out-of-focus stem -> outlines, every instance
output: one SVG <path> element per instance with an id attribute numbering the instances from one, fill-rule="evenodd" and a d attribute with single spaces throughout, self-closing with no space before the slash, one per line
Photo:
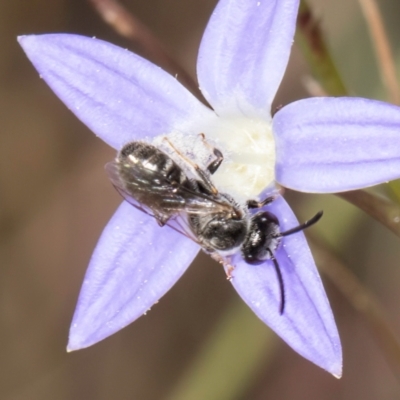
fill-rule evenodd
<path id="1" fill-rule="evenodd" d="M 400 379 L 400 341 L 390 325 L 383 309 L 373 294 L 368 291 L 351 271 L 344 266 L 326 247 L 320 239 L 312 238 L 311 246 L 318 265 L 321 270 L 340 291 L 354 308 L 365 317 L 381 350 L 398 379 Z M 308 62 L 315 77 L 329 95 L 340 96 L 347 95 L 347 91 L 330 56 L 320 28 L 305 0 L 302 0 L 298 19 L 296 39 L 302 50 L 305 57 Z M 380 196 L 361 190 L 357 190 L 338 194 L 342 198 L 355 205 L 383 224 L 400 237 L 400 207 L 389 200 Z"/>
<path id="2" fill-rule="evenodd" d="M 397 180 L 389 182 L 389 186 L 391 190 L 391 194 L 394 198 L 398 204 L 399 202 L 400 204 L 400 180 Z"/>
<path id="3" fill-rule="evenodd" d="M 335 194 L 344 199 L 362 210 L 375 219 L 380 222 L 398 236 L 400 237 L 400 206 L 388 199 L 382 196 L 362 190 L 345 192 Z"/>
<path id="4" fill-rule="evenodd" d="M 367 23 L 374 46 L 382 81 L 385 87 L 389 101 L 396 105 L 400 105 L 400 90 L 396 73 L 396 68 L 391 48 L 379 8 L 377 2 L 374 0 L 359 0 L 360 5 Z M 389 182 L 389 186 L 397 201 L 400 202 L 400 180 Z"/>
<path id="5" fill-rule="evenodd" d="M 389 42 L 378 6 L 375 0 L 359 0 L 360 5 L 366 20 L 374 46 L 380 71 L 382 81 L 387 91 L 389 101 L 398 105 L 400 102 L 400 94 L 399 87 L 396 75 L 396 70 Z"/>
<path id="6" fill-rule="evenodd" d="M 167 398 L 171 400 L 216 400 L 241 398 L 248 389 L 261 365 L 271 360 L 277 341 L 276 335 L 265 327 L 252 313 L 242 301 L 235 301 L 220 320 L 198 356 L 189 367 L 178 384 Z"/>
<path id="7" fill-rule="evenodd" d="M 197 83 L 173 57 L 166 51 L 161 43 L 146 25 L 141 22 L 122 5 L 116 0 L 89 0 L 106 23 L 113 27 L 120 35 L 126 37 L 137 45 L 146 57 L 173 75 L 195 95 L 200 100 L 205 103 L 206 102 L 200 91 Z"/>
<path id="8" fill-rule="evenodd" d="M 328 95 L 335 96 L 344 96 L 349 95 L 335 65 L 331 57 L 318 21 L 314 16 L 306 1 L 302 0 L 300 6 L 297 23 L 296 40 L 300 47 L 305 58 L 308 63 L 315 78 L 322 88 Z M 400 228 L 397 222 L 397 206 L 386 199 L 372 195 L 362 190 L 358 190 L 340 194 L 340 196 L 363 210 L 398 235 Z M 400 181 L 393 181 L 388 184 L 393 193 L 400 202 Z M 306 85 L 311 95 L 322 94 L 321 90 L 312 81 L 308 81 Z"/>
<path id="9" fill-rule="evenodd" d="M 297 23 L 296 38 L 296 43 L 300 46 L 301 50 L 309 65 L 314 76 L 328 94 L 335 96 L 343 96 L 347 94 L 345 86 L 334 64 L 325 42 L 319 22 L 315 18 L 308 4 L 303 0 L 300 5 Z"/>
<path id="10" fill-rule="evenodd" d="M 313 253 L 320 271 L 326 276 L 343 295 L 353 307 L 358 312 L 364 317 L 379 347 L 396 377 L 400 380 L 400 341 L 398 336 L 390 325 L 388 317 L 377 299 L 339 259 L 334 256 L 320 240 L 313 236 L 308 235 Z"/>

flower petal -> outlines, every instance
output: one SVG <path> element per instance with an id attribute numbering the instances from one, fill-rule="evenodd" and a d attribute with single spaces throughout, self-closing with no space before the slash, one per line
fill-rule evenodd
<path id="1" fill-rule="evenodd" d="M 342 367 L 342 356 L 340 340 L 329 303 L 307 243 L 303 233 L 301 232 L 283 238 L 282 242 L 276 253 L 277 258 L 283 278 L 285 295 L 286 299 L 284 313 L 280 316 L 280 291 L 276 273 L 271 260 L 261 265 L 248 265 L 237 256 L 236 266 L 233 272 L 232 284 L 243 299 L 262 321 L 272 328 L 275 332 L 295 350 L 303 356 L 336 376 L 340 376 Z M 299 225 L 297 220 L 290 208 L 283 198 L 279 198 L 266 208 L 277 216 L 280 221 L 281 230 L 284 231 Z"/>
<path id="2" fill-rule="evenodd" d="M 168 291 L 186 270 L 199 250 L 199 246 L 167 226 L 160 228 L 154 219 L 138 210 L 124 201 L 106 227 L 95 250 L 85 277 L 70 330 L 68 349 L 75 350 L 89 346 L 115 333 L 142 315 Z"/>
<path id="3" fill-rule="evenodd" d="M 229 0 L 220 0 L 208 24 L 201 43 L 197 68 L 200 87 L 204 95 L 219 115 L 236 113 L 270 119 L 270 108 L 286 68 L 293 40 L 299 0 L 253 0 L 249 1 Z"/>
<path id="4" fill-rule="evenodd" d="M 71 111 L 97 135 L 114 148 L 119 149 L 125 144 L 136 139 L 150 138 L 162 134 L 166 134 L 175 129 L 179 130 L 184 125 L 196 117 L 201 119 L 214 113 L 201 103 L 172 76 L 148 61 L 128 51 L 101 40 L 71 34 L 49 34 L 51 35 L 25 36 L 19 38 L 19 42 L 28 56 L 43 78 Z"/>
<path id="5" fill-rule="evenodd" d="M 273 118 L 273 129 L 276 139 L 277 162 L 276 171 L 276 180 L 284 186 L 299 191 L 324 193 L 346 191 L 374 185 L 400 177 L 400 108 L 383 102 L 359 98 L 311 98 L 292 103 L 280 110 Z"/>

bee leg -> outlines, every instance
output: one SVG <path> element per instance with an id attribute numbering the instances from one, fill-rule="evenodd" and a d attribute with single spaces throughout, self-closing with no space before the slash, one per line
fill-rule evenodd
<path id="1" fill-rule="evenodd" d="M 226 266 L 227 268 L 226 273 L 228 282 L 229 280 L 230 282 L 233 278 L 232 273 L 234 269 L 234 267 L 232 265 L 228 264 Z"/>
<path id="2" fill-rule="evenodd" d="M 211 181 L 208 175 L 196 165 L 195 169 L 200 179 L 200 181 L 202 185 L 208 194 L 215 195 L 219 194 L 217 189 Z"/>
<path id="3" fill-rule="evenodd" d="M 262 208 L 262 207 L 271 203 L 275 200 L 281 195 L 282 195 L 282 191 L 279 189 L 271 195 L 264 199 L 265 200 L 260 201 L 252 199 L 248 200 L 246 203 L 248 209 Z"/>
<path id="4" fill-rule="evenodd" d="M 223 266 L 226 270 L 227 280 L 230 281 L 231 281 L 233 277 L 232 274 L 233 269 L 234 271 L 234 266 L 232 265 L 228 262 L 216 252 L 213 252 L 209 254 L 213 259 Z"/>
<path id="5" fill-rule="evenodd" d="M 224 159 L 222 152 L 218 149 L 210 145 L 206 140 L 204 132 L 199 134 L 200 135 L 206 147 L 208 147 L 213 153 L 215 155 L 216 159 L 210 163 L 207 167 L 207 169 L 211 175 L 215 173 L 218 169 Z"/>
<path id="6" fill-rule="evenodd" d="M 201 169 L 198 165 L 188 158 L 177 149 L 167 137 L 164 137 L 164 139 L 172 148 L 185 162 L 193 167 L 200 179 L 200 181 L 202 185 L 207 193 L 213 195 L 217 195 L 218 191 L 214 185 L 211 181 L 206 172 Z"/>
<path id="7" fill-rule="evenodd" d="M 216 157 L 216 159 L 210 163 L 207 167 L 207 169 L 212 176 L 216 171 L 217 171 L 224 159 L 222 152 L 216 148 L 213 149 L 213 153 Z"/>
<path id="8" fill-rule="evenodd" d="M 276 195 L 272 195 L 274 196 L 270 196 L 265 199 L 261 201 L 256 201 L 258 200 L 251 199 L 246 202 L 247 208 L 250 209 L 261 208 L 266 205 L 269 204 L 274 201 L 277 197 Z"/>

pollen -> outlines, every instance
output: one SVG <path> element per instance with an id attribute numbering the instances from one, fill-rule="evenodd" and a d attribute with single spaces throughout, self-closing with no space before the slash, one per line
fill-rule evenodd
<path id="1" fill-rule="evenodd" d="M 204 170 L 215 158 L 212 149 L 216 148 L 222 152 L 224 159 L 218 170 L 211 176 L 212 181 L 220 192 L 229 193 L 238 203 L 243 203 L 247 200 L 257 198 L 263 190 L 275 182 L 275 142 L 270 121 L 235 116 L 233 117 L 220 117 L 210 123 L 196 123 L 191 127 L 190 132 L 175 131 L 154 138 L 152 144 L 169 155 L 189 176 L 195 177 L 196 173 L 191 166 L 185 160 L 190 159 L 192 166 L 195 165 Z M 176 148 L 181 155 L 177 154 Z M 172 143 L 173 147 L 167 144 Z"/>
<path id="2" fill-rule="evenodd" d="M 255 120 L 247 118 L 233 118 L 231 119 L 226 119 L 219 130 L 214 133 L 213 138 L 218 144 L 219 148 L 223 153 L 225 158 L 223 163 L 213 177 L 213 181 L 219 189 L 231 194 L 239 201 L 257 197 L 263 190 L 274 182 L 275 178 L 275 143 L 272 131 L 272 124 L 263 120 Z"/>

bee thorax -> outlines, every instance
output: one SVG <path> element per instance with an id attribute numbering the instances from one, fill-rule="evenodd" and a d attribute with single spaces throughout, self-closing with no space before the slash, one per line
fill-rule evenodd
<path id="1" fill-rule="evenodd" d="M 247 231 L 247 221 L 244 219 L 234 219 L 227 213 L 219 213 L 221 214 L 199 215 L 191 216 L 189 220 L 191 226 L 198 239 L 203 246 L 210 251 L 215 250 L 222 251 L 226 251 L 234 249 L 240 246 L 244 241 Z"/>

